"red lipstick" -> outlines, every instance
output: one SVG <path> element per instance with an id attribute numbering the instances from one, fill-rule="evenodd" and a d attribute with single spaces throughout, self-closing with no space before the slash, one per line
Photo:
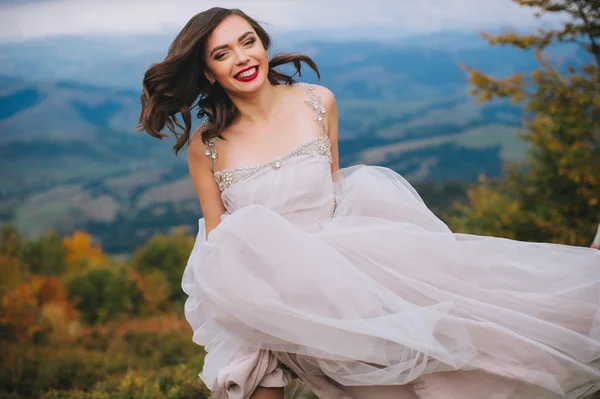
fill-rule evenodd
<path id="1" fill-rule="evenodd" d="M 252 66 L 244 69 L 237 73 L 234 77 L 237 80 L 241 82 L 249 82 L 253 80 L 258 76 L 259 71 L 259 67 L 257 64 L 256 66 Z M 245 77 L 239 77 L 239 75 L 249 70 L 254 69 L 252 68 L 256 68 L 256 70 L 252 75 Z"/>

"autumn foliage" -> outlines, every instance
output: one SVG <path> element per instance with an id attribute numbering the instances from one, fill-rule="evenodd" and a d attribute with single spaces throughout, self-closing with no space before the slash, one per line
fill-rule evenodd
<path id="1" fill-rule="evenodd" d="M 106 258 L 100 246 L 93 243 L 90 235 L 82 231 L 76 231 L 70 236 L 63 237 L 63 245 L 65 249 L 65 261 L 68 267 L 72 270 L 77 270 L 82 267 L 93 265 L 101 265 L 106 263 Z"/>
<path id="2" fill-rule="evenodd" d="M 0 272 L 4 277 L 0 281 L 0 381 L 0 398 L 44 397 L 49 398 L 118 398 L 122 397 L 177 398 L 207 398 L 210 394 L 197 375 L 202 366 L 205 351 L 191 341 L 191 329 L 182 317 L 183 303 L 170 300 L 180 297 L 181 288 L 169 283 L 168 276 L 182 275 L 193 239 L 182 232 L 160 236 L 138 249 L 137 254 L 151 254 L 152 265 L 141 266 L 139 256 L 131 266 L 127 261 L 119 262 L 106 255 L 90 235 L 81 230 L 62 238 L 52 232 L 34 240 L 23 238 L 12 225 L 4 225 L 0 231 Z M 164 267 L 173 268 L 165 273 Z"/>
<path id="3" fill-rule="evenodd" d="M 550 242 L 585 246 L 589 245 L 600 219 L 600 47 L 597 42 L 600 38 L 600 2 L 588 0 L 513 0 L 523 6 L 534 8 L 539 16 L 558 13 L 571 17 L 561 25 L 538 29 L 536 33 L 523 35 L 511 32 L 495 35 L 483 34 L 491 45 L 511 46 L 527 51 L 535 51 L 540 68 L 528 73 L 520 73 L 504 78 L 495 78 L 467 67 L 473 95 L 481 102 L 507 100 L 524 108 L 524 127 L 519 136 L 529 143 L 529 152 L 525 163 L 507 165 L 506 178 L 499 182 L 487 181 L 469 191 L 469 205 L 461 208 L 462 213 L 452 221 L 452 226 L 461 231 L 503 236 L 524 240 Z M 545 55 L 544 50 L 557 43 L 579 47 L 586 60 L 571 65 Z"/>

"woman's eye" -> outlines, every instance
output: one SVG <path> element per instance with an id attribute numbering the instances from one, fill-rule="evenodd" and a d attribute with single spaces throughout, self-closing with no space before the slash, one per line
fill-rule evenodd
<path id="1" fill-rule="evenodd" d="M 216 55 L 215 55 L 214 59 L 217 60 L 219 60 L 223 58 L 226 54 L 227 53 L 220 53 Z"/>
<path id="2" fill-rule="evenodd" d="M 245 45 L 251 45 L 255 43 L 256 41 L 256 39 L 252 38 L 245 42 Z"/>

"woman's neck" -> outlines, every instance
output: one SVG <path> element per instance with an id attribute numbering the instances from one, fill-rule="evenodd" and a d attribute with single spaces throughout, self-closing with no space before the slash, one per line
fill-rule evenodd
<path id="1" fill-rule="evenodd" d="M 252 123 L 268 123 L 271 119 L 276 107 L 277 102 L 277 98 L 279 94 L 275 87 L 267 81 L 257 92 L 249 94 L 243 97 L 238 97 L 230 96 L 231 100 L 239 112 L 240 119 L 246 120 Z"/>

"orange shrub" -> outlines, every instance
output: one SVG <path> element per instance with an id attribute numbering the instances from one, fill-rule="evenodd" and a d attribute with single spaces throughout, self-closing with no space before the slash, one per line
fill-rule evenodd
<path id="1" fill-rule="evenodd" d="M 92 236 L 83 231 L 76 231 L 70 236 L 65 236 L 63 239 L 63 245 L 66 251 L 66 262 L 69 267 L 69 270 L 74 271 L 80 270 L 87 265 L 97 265 L 105 263 L 108 260 L 106 256 L 99 245 L 94 245 L 93 242 Z"/>
<path id="2" fill-rule="evenodd" d="M 75 303 L 70 300 L 60 280 L 56 277 L 50 277 L 33 275 L 13 290 L 3 295 L 0 310 L 0 324 L 7 333 L 7 337 L 13 341 L 26 342 L 36 341 L 45 332 L 50 333 L 50 338 L 63 340 L 73 338 L 77 332 L 78 320 L 78 313 L 75 309 Z"/>

